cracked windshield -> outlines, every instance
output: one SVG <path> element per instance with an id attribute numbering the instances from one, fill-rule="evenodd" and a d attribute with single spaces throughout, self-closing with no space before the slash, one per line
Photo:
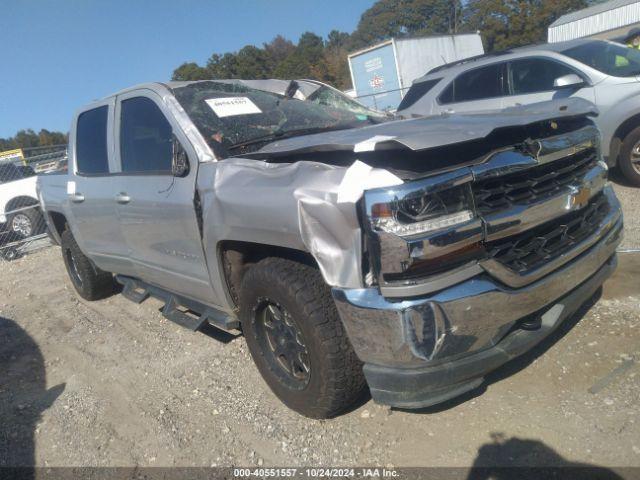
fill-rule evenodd
<path id="1" fill-rule="evenodd" d="M 174 94 L 218 157 L 224 158 L 258 150 L 267 143 L 283 138 L 326 131 L 356 128 L 382 122 L 393 117 L 367 108 L 338 91 L 323 85 L 315 85 L 315 90 L 305 97 L 295 81 L 291 82 L 283 95 L 248 87 L 238 82 L 228 83 L 208 81 L 188 84 L 173 89 Z"/>

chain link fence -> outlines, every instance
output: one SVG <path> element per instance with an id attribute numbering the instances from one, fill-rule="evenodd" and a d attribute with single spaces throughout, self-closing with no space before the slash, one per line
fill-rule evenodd
<path id="1" fill-rule="evenodd" d="M 53 145 L 44 147 L 25 148 L 20 151 L 26 155 L 18 160 L 13 159 L 0 161 L 0 261 L 12 261 L 32 251 L 51 245 L 47 232 L 47 226 L 38 201 L 36 197 L 36 176 L 55 171 L 65 171 L 67 167 L 67 154 L 66 145 Z"/>
<path id="2" fill-rule="evenodd" d="M 34 202 L 28 202 L 31 204 L 24 204 L 3 213 L 0 217 L 0 248 L 0 262 L 5 261 L 13 261 L 29 252 L 51 245 L 47 232 L 47 225 L 39 205 Z"/>

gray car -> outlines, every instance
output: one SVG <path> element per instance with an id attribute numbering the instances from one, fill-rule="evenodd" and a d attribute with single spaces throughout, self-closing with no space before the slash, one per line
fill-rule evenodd
<path id="1" fill-rule="evenodd" d="M 508 108 L 513 106 L 569 97 L 581 97 L 597 105 L 600 115 L 594 120 L 602 133 L 603 155 L 609 166 L 618 166 L 627 179 L 635 185 L 640 187 L 640 52 L 613 42 L 598 40 L 579 39 L 573 41 L 525 47 L 481 56 L 435 68 L 415 81 L 399 106 L 398 111 L 403 116 L 443 114 L 458 112 L 474 112 Z"/>

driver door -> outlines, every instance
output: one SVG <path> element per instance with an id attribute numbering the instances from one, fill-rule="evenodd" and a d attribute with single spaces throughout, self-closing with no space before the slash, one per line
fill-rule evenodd
<path id="1" fill-rule="evenodd" d="M 194 201 L 197 170 L 197 157 L 190 143 L 164 105 L 161 98 L 151 90 L 139 90 L 119 96 L 116 103 L 116 151 L 118 170 L 113 196 L 122 232 L 130 249 L 132 262 L 139 278 L 149 283 L 204 303 L 210 303 L 214 296 L 208 273 Z M 172 176 L 173 141 L 179 142 L 189 157 L 190 167 L 188 173 L 181 177 Z"/>

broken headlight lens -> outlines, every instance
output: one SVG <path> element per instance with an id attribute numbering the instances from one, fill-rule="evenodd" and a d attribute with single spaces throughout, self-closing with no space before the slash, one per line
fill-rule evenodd
<path id="1" fill-rule="evenodd" d="M 371 220 L 373 228 L 404 237 L 423 234 L 465 223 L 471 220 L 475 217 L 472 206 L 468 184 L 426 194 L 419 191 L 407 195 L 401 199 L 395 199 L 387 203 L 378 203 L 373 205 L 371 209 Z"/>

